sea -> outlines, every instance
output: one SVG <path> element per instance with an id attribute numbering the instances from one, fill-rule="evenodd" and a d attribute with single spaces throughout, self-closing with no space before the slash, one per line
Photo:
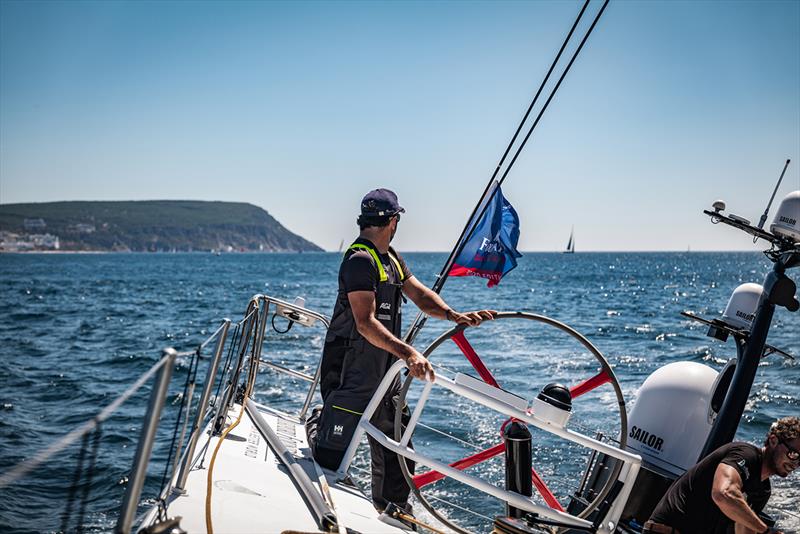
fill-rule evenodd
<path id="1" fill-rule="evenodd" d="M 165 346 L 190 353 L 216 330 L 224 317 L 239 322 L 252 295 L 267 294 L 290 301 L 303 296 L 307 307 L 329 315 L 333 308 L 340 255 L 335 253 L 127 254 L 60 254 L 0 254 L 0 474 L 22 462 L 92 417 L 110 403 L 158 360 Z M 680 314 L 685 311 L 710 319 L 720 317 L 733 290 L 742 283 L 762 282 L 772 265 L 760 252 L 604 253 L 525 253 L 517 267 L 492 289 L 480 278 L 451 278 L 441 295 L 455 310 L 523 311 L 552 318 L 580 332 L 611 364 L 629 412 L 646 377 L 664 365 L 687 361 L 719 371 L 736 352 L 733 341 L 721 342 L 706 335 L 707 327 Z M 149 393 L 149 383 L 100 426 L 100 431 L 78 441 L 11 485 L 0 489 L 0 532 L 111 532 L 117 519 Z M 585 347 L 561 330 L 535 320 L 520 318 L 488 322 L 465 333 L 497 381 L 506 389 L 531 400 L 547 383 L 575 384 L 597 373 L 598 361 Z M 767 342 L 796 356 L 794 361 L 775 354 L 763 358 L 736 438 L 760 445 L 775 418 L 800 414 L 800 315 L 778 308 Z M 414 439 L 415 447 L 450 461 L 497 443 L 503 418 L 435 387 Z M 578 484 L 587 460 L 587 451 L 533 428 L 533 465 L 563 505 Z M 422 489 L 425 499 L 454 522 L 472 530 L 488 532 L 486 520 L 502 512 L 502 506 L 485 496 L 476 495 L 447 479 Z M 263 357 L 287 366 L 313 373 L 320 355 L 325 329 L 296 326 L 284 335 L 285 321 L 278 317 L 265 342 Z M 178 360 L 144 488 L 140 514 L 154 503 L 163 479 L 191 357 L 182 355 Z M 612 441 L 619 439 L 620 413 L 613 387 L 607 384 L 574 401 L 571 429 Z M 773 479 L 773 493 L 768 509 L 785 532 L 800 532 L 800 478 L 797 473 L 786 479 Z M 261 367 L 255 389 L 257 401 L 282 407 L 303 400 L 307 385 Z M 447 341 L 429 355 L 440 376 L 458 372 L 476 374 L 452 342 Z M 430 286 L 446 259 L 446 253 L 404 253 L 413 274 Z M 449 328 L 448 322 L 429 320 L 414 345 L 422 350 Z M 501 457 L 473 469 L 500 486 L 504 481 Z M 663 408 L 663 417 L 682 424 L 688 411 L 678 403 Z M 368 484 L 366 456 L 361 452 L 354 467 L 358 483 Z M 416 314 L 410 301 L 404 309 L 403 321 L 407 328 Z M 208 359 L 201 361 L 197 380 L 202 384 Z M 419 389 L 414 385 L 408 399 L 412 406 Z"/>

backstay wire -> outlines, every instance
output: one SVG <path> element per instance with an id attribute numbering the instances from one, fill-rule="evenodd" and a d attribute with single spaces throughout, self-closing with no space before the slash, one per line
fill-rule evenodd
<path id="1" fill-rule="evenodd" d="M 549 69 L 495 169 L 478 202 L 473 209 L 454 247 L 431 288 L 435 293 L 440 293 L 449 275 L 450 270 L 455 260 L 463 249 L 474 228 L 481 219 L 489 205 L 486 196 L 493 189 L 493 185 L 499 172 L 516 141 L 531 112 L 562 55 L 591 0 L 586 0 L 568 33 Z M 517 159 L 572 66 L 603 13 L 609 0 L 604 0 L 604 2 L 548 97 L 505 170 L 497 183 L 498 187 L 503 183 Z M 420 311 L 415 318 L 404 339 L 405 343 L 412 344 L 419 332 L 427 321 L 427 317 Z"/>

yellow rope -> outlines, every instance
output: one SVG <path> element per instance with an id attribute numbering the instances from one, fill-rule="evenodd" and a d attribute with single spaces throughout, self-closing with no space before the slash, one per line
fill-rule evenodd
<path id="1" fill-rule="evenodd" d="M 417 519 L 413 516 L 398 511 L 393 514 L 395 518 L 404 520 L 426 529 L 436 534 L 447 534 L 440 530 Z"/>
<path id="2" fill-rule="evenodd" d="M 205 506 L 205 515 L 206 529 L 208 534 L 213 534 L 213 529 L 211 511 L 212 485 L 212 478 L 215 460 L 218 452 L 224 440 L 230 431 L 234 429 L 238 425 L 242 418 L 245 408 L 243 403 L 239 416 L 221 435 L 216 446 L 209 465 L 207 480 L 207 490 Z"/>

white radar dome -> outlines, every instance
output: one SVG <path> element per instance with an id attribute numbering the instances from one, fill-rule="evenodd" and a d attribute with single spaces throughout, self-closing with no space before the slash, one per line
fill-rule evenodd
<path id="1" fill-rule="evenodd" d="M 800 241 L 800 201 L 800 190 L 790 193 L 783 199 L 775 215 L 775 217 L 769 229 L 773 234 L 787 237 L 795 241 Z"/>
<path id="2" fill-rule="evenodd" d="M 628 418 L 629 426 L 627 448 L 641 455 L 646 462 L 678 476 L 696 463 L 711 429 L 712 423 L 710 404 L 718 372 L 705 365 L 686 361 L 672 363 L 658 369 L 649 376 L 638 390 L 638 395 Z"/>
<path id="3" fill-rule="evenodd" d="M 754 283 L 746 283 L 737 287 L 733 292 L 722 316 L 722 320 L 731 327 L 736 328 L 749 330 L 752 325 L 759 301 L 763 292 L 763 288 L 760 284 Z"/>

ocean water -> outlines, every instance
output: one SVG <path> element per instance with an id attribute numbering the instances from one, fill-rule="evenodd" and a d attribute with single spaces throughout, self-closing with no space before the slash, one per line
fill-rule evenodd
<path id="1" fill-rule="evenodd" d="M 164 346 L 190 351 L 214 331 L 223 317 L 239 320 L 251 295 L 263 292 L 287 300 L 304 295 L 308 307 L 330 314 L 335 293 L 339 254 L 45 254 L 11 255 L 0 255 L 0 461 L 2 473 L 94 415 L 155 362 Z M 449 279 L 442 296 L 457 310 L 485 308 L 545 314 L 582 332 L 611 362 L 629 407 L 642 381 L 661 365 L 686 360 L 719 369 L 735 352 L 734 346 L 705 337 L 706 328 L 679 315 L 685 309 L 707 318 L 719 317 L 734 287 L 745 282 L 761 282 L 771 265 L 762 254 L 754 253 L 580 253 L 575 255 L 528 253 L 498 287 L 489 290 L 481 279 Z M 0 532 L 50 532 L 74 529 L 79 519 L 91 531 L 108 531 L 114 527 L 149 391 L 142 390 L 103 425 L 95 454 L 84 454 L 83 467 L 93 463 L 90 479 L 70 494 L 81 457 L 80 442 L 10 487 L 0 490 Z M 466 334 L 502 386 L 529 399 L 547 382 L 576 383 L 596 373 L 597 365 L 583 348 L 560 332 L 532 321 L 508 320 L 485 324 Z M 435 393 L 422 422 L 459 439 L 455 440 L 422 427 L 415 436 L 415 446 L 450 461 L 497 442 L 501 419 L 450 395 Z M 737 438 L 758 444 L 776 417 L 800 414 L 800 363 L 772 355 L 762 361 Z M 534 431 L 534 466 L 561 500 L 574 488 L 585 464 L 585 452 Z M 576 401 L 571 426 L 581 432 L 617 437 L 619 418 L 612 389 L 607 385 Z M 263 351 L 271 358 L 292 367 L 314 370 L 325 332 L 297 327 L 283 337 L 273 333 Z M 487 498 L 471 494 L 449 480 L 424 490 L 448 517 L 474 529 L 482 520 L 457 506 L 492 516 L 501 509 Z M 800 494 L 799 475 L 774 482 L 770 509 L 786 532 L 800 532 L 797 504 Z M 145 508 L 158 493 L 178 405 L 170 402 L 160 428 L 144 492 Z M 300 401 L 305 392 L 301 385 L 262 369 L 256 388 L 257 401 L 287 406 Z M 776 313 L 768 343 L 800 355 L 800 317 L 781 308 Z M 445 259 L 445 254 L 411 253 L 404 255 L 417 278 L 430 285 Z M 454 344 L 447 343 L 430 356 L 440 373 L 470 370 Z M 445 322 L 430 320 L 415 344 L 421 350 L 447 328 Z M 171 402 L 181 392 L 190 359 L 180 358 L 170 390 Z M 502 462 L 497 458 L 476 470 L 502 484 Z M 408 325 L 415 313 L 409 304 L 403 320 Z M 355 467 L 367 465 L 362 455 Z M 681 417 L 667 410 L 664 417 Z"/>

